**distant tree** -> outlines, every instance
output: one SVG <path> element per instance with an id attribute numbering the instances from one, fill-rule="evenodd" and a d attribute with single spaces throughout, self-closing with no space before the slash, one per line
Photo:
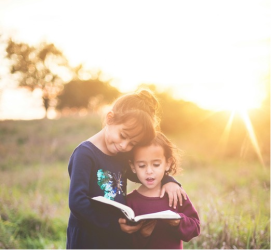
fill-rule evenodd
<path id="1" fill-rule="evenodd" d="M 5 57 L 5 49 L 7 45 L 7 42 L 5 38 L 4 34 L 0 33 L 0 60 L 1 64 L 0 79 L 0 110 L 1 108 L 1 100 L 3 91 L 7 83 L 7 81 L 5 81 L 6 70 L 7 64 L 7 59 Z"/>
<path id="2" fill-rule="evenodd" d="M 18 82 L 20 87 L 25 87 L 32 91 L 37 88 L 41 89 L 43 94 L 42 96 L 45 113 L 45 117 L 47 117 L 47 112 L 50 105 L 50 101 L 55 98 L 60 89 L 60 88 L 63 83 L 62 79 L 59 76 L 59 72 L 63 71 L 64 68 L 68 68 L 68 64 L 66 59 L 60 50 L 56 48 L 54 44 L 42 43 L 35 47 L 29 45 L 25 43 L 19 43 L 15 42 L 10 38 L 6 49 L 7 54 L 6 56 L 10 61 L 10 73 L 13 74 L 19 75 Z"/>
<path id="3" fill-rule="evenodd" d="M 98 76 L 93 79 L 83 80 L 77 79 L 73 80 L 68 83 L 64 85 L 62 92 L 58 95 L 57 100 L 57 104 L 56 108 L 59 110 L 62 110 L 66 108 L 73 108 L 80 109 L 85 108 L 90 110 L 94 110 L 95 108 L 99 107 L 104 104 L 112 102 L 115 98 L 119 96 L 120 92 L 114 87 L 110 85 L 110 81 L 102 81 Z"/>
<path id="4" fill-rule="evenodd" d="M 173 98 L 170 90 L 166 91 L 158 91 L 156 85 L 152 84 L 141 84 L 138 88 L 145 88 L 149 89 L 154 93 L 158 100 L 160 104 L 160 109 L 161 109 L 160 113 L 161 123 L 160 125 L 162 130 L 167 133 L 176 133 L 190 129 L 198 125 L 209 113 L 203 110 L 193 103 L 178 99 Z"/>

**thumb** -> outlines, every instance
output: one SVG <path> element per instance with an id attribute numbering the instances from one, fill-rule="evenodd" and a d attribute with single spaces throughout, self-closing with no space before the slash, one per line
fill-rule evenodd
<path id="1" fill-rule="evenodd" d="M 118 220 L 119 224 L 126 224 L 126 219 L 122 218 L 119 218 L 119 222 Z"/>

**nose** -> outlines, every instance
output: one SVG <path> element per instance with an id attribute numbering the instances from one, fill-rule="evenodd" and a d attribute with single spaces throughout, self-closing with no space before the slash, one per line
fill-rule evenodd
<path id="1" fill-rule="evenodd" d="M 152 169 L 151 166 L 147 166 L 146 171 L 147 174 L 151 174 L 152 173 Z"/>
<path id="2" fill-rule="evenodd" d="M 126 141 L 122 141 L 120 144 L 121 149 L 124 151 L 125 151 L 128 145 L 128 142 Z"/>

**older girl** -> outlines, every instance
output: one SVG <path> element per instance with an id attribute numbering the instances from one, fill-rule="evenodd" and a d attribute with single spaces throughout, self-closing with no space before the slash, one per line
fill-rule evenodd
<path id="1" fill-rule="evenodd" d="M 144 145 L 154 138 L 157 125 L 157 114 L 158 102 L 151 92 L 144 90 L 135 93 L 125 95 L 116 100 L 111 109 L 106 116 L 106 123 L 102 130 L 85 141 L 80 144 L 74 151 L 70 159 L 68 167 L 70 178 L 69 203 L 70 211 L 70 216 L 67 231 L 67 248 L 74 248 L 78 249 L 89 248 L 113 248 L 117 249 L 122 248 L 131 248 L 131 244 L 130 234 L 138 230 L 142 227 L 142 223 L 136 226 L 127 225 L 126 222 L 119 213 L 107 206 L 106 208 L 100 206 L 87 198 L 101 195 L 124 204 L 125 200 L 127 177 L 125 173 L 129 166 L 127 156 L 127 152 L 131 151 L 135 145 Z M 166 183 L 161 191 L 162 196 L 165 189 L 171 199 L 170 204 L 176 205 L 177 197 L 182 203 L 182 191 L 180 187 L 172 177 L 167 176 L 162 180 Z"/>

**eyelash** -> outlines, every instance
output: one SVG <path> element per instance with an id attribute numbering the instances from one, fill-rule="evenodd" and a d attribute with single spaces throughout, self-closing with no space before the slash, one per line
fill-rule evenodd
<path id="1" fill-rule="evenodd" d="M 153 164 L 154 167 L 159 167 L 161 165 L 159 164 Z M 144 166 L 146 165 L 140 165 L 137 167 L 142 168 L 146 167 Z"/>
<path id="2" fill-rule="evenodd" d="M 126 140 L 126 137 L 122 134 L 120 134 L 120 137 L 125 140 Z M 137 143 L 130 143 L 133 148 L 136 144 Z"/>

